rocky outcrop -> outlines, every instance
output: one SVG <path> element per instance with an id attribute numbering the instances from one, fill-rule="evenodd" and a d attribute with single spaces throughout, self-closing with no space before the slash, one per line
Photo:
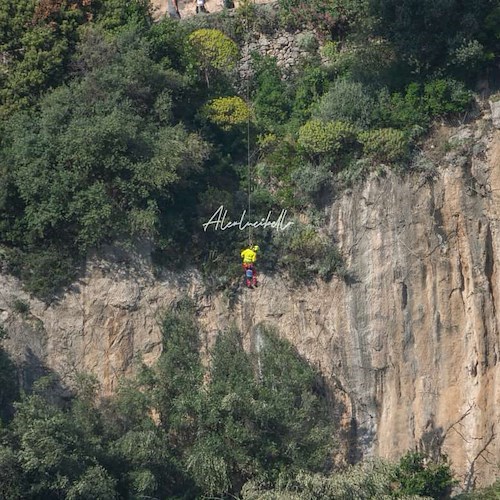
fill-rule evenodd
<path id="1" fill-rule="evenodd" d="M 105 393 L 113 392 L 120 377 L 132 373 L 137 355 L 152 364 L 161 352 L 160 317 L 167 306 L 184 292 L 195 298 L 204 332 L 203 347 L 207 353 L 220 329 L 235 323 L 242 329 L 247 349 L 255 348 L 255 333 L 260 323 L 275 325 L 324 375 L 338 395 L 338 421 L 352 437 L 350 452 L 357 458 L 373 454 L 394 458 L 415 445 L 448 454 L 464 485 L 491 482 L 498 473 L 496 458 L 500 452 L 500 363 L 499 358 L 500 298 L 500 132 L 491 128 L 491 121 L 480 120 L 473 125 L 439 133 L 427 146 L 427 153 L 417 159 L 414 173 L 405 176 L 383 171 L 338 198 L 326 211 L 328 232 L 344 254 L 349 277 L 297 288 L 278 276 L 263 276 L 260 289 L 239 291 L 233 303 L 225 294 L 207 296 L 197 272 L 154 276 L 145 251 L 135 257 L 115 250 L 91 262 L 84 277 L 58 302 L 47 306 L 23 294 L 16 280 L 3 274 L 0 278 L 0 321 L 10 336 L 4 343 L 19 362 L 30 368 L 23 371 L 27 380 L 45 368 L 54 369 L 69 386 L 75 371 L 93 372 L 100 380 Z"/>
<path id="2" fill-rule="evenodd" d="M 495 128 L 500 129 L 500 96 L 496 95 L 496 99 L 492 99 L 489 101 L 491 112 L 492 121 Z"/>

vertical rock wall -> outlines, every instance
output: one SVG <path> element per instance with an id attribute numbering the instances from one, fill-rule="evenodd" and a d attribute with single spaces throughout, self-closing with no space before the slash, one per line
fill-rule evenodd
<path id="1" fill-rule="evenodd" d="M 297 288 L 279 276 L 263 276 L 260 289 L 239 291 L 233 308 L 223 295 L 207 297 L 196 272 L 154 277 L 149 261 L 112 251 L 104 260 L 93 259 L 85 276 L 58 302 L 47 307 L 23 294 L 16 279 L 0 275 L 0 322 L 11 336 L 4 344 L 27 369 L 23 372 L 27 383 L 45 367 L 57 371 L 68 385 L 75 371 L 90 371 L 98 376 L 106 393 L 113 392 L 120 376 L 133 373 L 134 359 L 139 353 L 151 364 L 161 352 L 160 314 L 171 302 L 185 292 L 196 299 L 204 332 L 204 351 L 211 347 L 219 329 L 232 324 L 240 326 L 248 350 L 254 345 L 253 333 L 258 324 L 273 325 L 297 346 L 298 351 L 317 366 L 337 393 L 337 421 L 352 438 L 349 451 L 354 459 L 373 454 L 394 458 L 415 446 L 447 452 L 464 485 L 491 482 L 498 473 L 500 409 L 499 351 L 500 307 L 500 132 L 491 130 L 491 123 L 484 120 L 452 132 L 451 151 L 433 158 L 439 168 L 401 176 L 389 172 L 373 177 L 343 195 L 327 209 L 328 232 L 345 256 L 349 277 Z M 443 148 L 441 143 L 427 145 L 430 152 Z"/>

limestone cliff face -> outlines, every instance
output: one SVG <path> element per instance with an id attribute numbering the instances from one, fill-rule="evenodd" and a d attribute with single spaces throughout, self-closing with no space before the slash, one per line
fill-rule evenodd
<path id="1" fill-rule="evenodd" d="M 344 254 L 350 277 L 293 289 L 284 278 L 262 276 L 261 287 L 253 291 L 241 290 L 232 309 L 223 294 L 206 298 L 197 272 L 155 277 L 147 260 L 116 252 L 91 262 L 84 277 L 57 303 L 47 306 L 24 295 L 15 278 L 0 276 L 0 321 L 11 337 L 4 343 L 20 363 L 32 368 L 23 372 L 28 379 L 44 366 L 56 371 L 68 385 L 75 370 L 96 373 L 106 393 L 114 390 L 120 376 L 132 373 L 134 358 L 139 354 L 150 364 L 161 354 L 159 315 L 175 298 L 186 292 L 197 300 L 206 351 L 213 343 L 218 330 L 234 322 L 242 329 L 247 349 L 255 349 L 255 327 L 262 323 L 276 325 L 281 335 L 291 340 L 302 354 L 320 369 L 339 397 L 338 420 L 352 439 L 349 452 L 356 458 L 373 454 L 393 458 L 418 445 L 447 453 L 464 483 L 490 483 L 498 473 L 500 418 L 500 372 L 499 349 L 500 309 L 500 134 L 487 119 L 468 126 L 449 132 L 451 148 L 446 154 L 441 143 L 428 144 L 428 159 L 439 166 L 402 177 L 391 173 L 375 176 L 341 196 L 326 210 L 328 232 Z M 21 312 L 20 300 L 29 304 L 29 311 Z"/>

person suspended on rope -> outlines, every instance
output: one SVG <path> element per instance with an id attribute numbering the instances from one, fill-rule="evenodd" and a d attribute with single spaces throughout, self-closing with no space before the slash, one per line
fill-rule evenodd
<path id="1" fill-rule="evenodd" d="M 257 252 L 259 252 L 259 246 L 255 245 L 251 245 L 242 251 L 240 255 L 243 260 L 243 267 L 245 274 L 245 280 L 246 286 L 250 288 L 257 285 L 257 274 L 255 266 L 255 263 L 257 259 Z"/>

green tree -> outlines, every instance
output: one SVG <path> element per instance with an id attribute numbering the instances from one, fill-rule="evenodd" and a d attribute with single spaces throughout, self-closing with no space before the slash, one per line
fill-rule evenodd
<path id="1" fill-rule="evenodd" d="M 122 29 L 128 25 L 138 26 L 144 29 L 150 26 L 152 22 L 151 12 L 152 6 L 148 0 L 101 0 L 96 2 L 97 5 L 95 22 L 108 31 L 114 31 Z"/>
<path id="2" fill-rule="evenodd" d="M 22 471 L 16 452 L 12 447 L 2 443 L 0 443 L 0 498 L 12 500 L 21 500 L 26 487 L 23 482 Z M 1 441 L 7 441 L 4 436 L 4 433 L 0 426 L 0 437 Z"/>
<path id="3" fill-rule="evenodd" d="M 93 462 L 92 458 L 85 454 L 82 448 L 81 433 L 70 418 L 42 397 L 36 394 L 28 397 L 16 405 L 16 414 L 12 424 L 14 435 L 19 444 L 18 459 L 27 489 L 25 493 L 27 498 L 56 498 L 66 495 L 72 483 L 77 480 Z"/>
<path id="4" fill-rule="evenodd" d="M 11 417 L 12 411 L 12 402 L 17 399 L 18 393 L 17 372 L 17 368 L 10 358 L 8 354 L 4 349 L 1 344 L 4 339 L 7 335 L 5 328 L 0 324 L 0 430 L 1 428 L 2 421 L 6 421 Z"/>
<path id="5" fill-rule="evenodd" d="M 203 491 L 210 495 L 219 495 L 238 491 L 245 480 L 260 471 L 255 459 L 255 450 L 259 437 L 253 422 L 253 399 L 255 387 L 254 372 L 248 356 L 243 349 L 240 332 L 233 328 L 219 333 L 212 354 L 208 390 L 201 409 L 199 428 L 200 436 L 188 458 L 188 466 L 191 473 Z"/>
<path id="6" fill-rule="evenodd" d="M 334 446 L 333 429 L 329 416 L 325 388 L 318 374 L 306 361 L 299 356 L 295 348 L 288 342 L 278 337 L 274 331 L 260 327 L 257 331 L 259 336 L 257 342 L 261 343 L 258 360 L 260 378 L 257 414 L 257 426 L 262 433 L 257 453 L 266 475 L 270 478 L 276 479 L 280 473 L 290 477 L 299 470 L 318 472 L 327 470 L 329 456 Z"/>
<path id="7" fill-rule="evenodd" d="M 163 352 L 158 364 L 158 376 L 156 388 L 156 406 L 158 410 L 163 428 L 170 435 L 172 442 L 181 449 L 186 449 L 192 444 L 198 411 L 197 405 L 203 374 L 199 351 L 200 347 L 199 326 L 196 321 L 194 304 L 189 298 L 182 298 L 167 314 L 162 324 L 163 336 Z"/>
<path id="8" fill-rule="evenodd" d="M 0 52 L 8 61 L 9 57 L 14 57 L 14 51 L 19 50 L 21 46 L 20 44 L 22 36 L 28 23 L 33 16 L 36 4 L 35 0 L 5 0 L 0 5 Z"/>
<path id="9" fill-rule="evenodd" d="M 473 2 L 462 2 L 458 0 L 410 0 L 402 3 L 396 0 L 370 0 L 371 13 L 379 20 L 377 31 L 394 43 L 401 55 L 416 72 L 423 73 L 443 65 L 448 58 L 465 42 L 471 43 L 475 40 L 483 42 L 485 47 L 490 47 L 497 42 L 487 27 L 486 19 L 499 7 L 495 0 L 480 0 Z"/>
<path id="10" fill-rule="evenodd" d="M 86 37 L 76 62 L 84 77 L 54 90 L 41 100 L 40 108 L 14 115 L 8 123 L 1 161 L 8 169 L 6 173 L 10 185 L 8 193 L 18 198 L 12 207 L 4 205 L 2 214 L 16 211 L 3 236 L 6 241 L 32 252 L 41 246 L 45 249 L 53 244 L 60 248 L 70 248 L 73 255 L 83 255 L 88 249 L 125 233 L 155 235 L 160 222 L 160 204 L 170 199 L 174 185 L 198 169 L 207 154 L 207 146 L 195 133 L 189 133 L 180 123 L 174 126 L 169 120 L 169 101 L 164 99 L 169 81 L 159 64 L 155 64 L 148 56 L 148 47 L 134 38 L 134 32 L 125 31 L 113 42 L 106 44 L 99 35 Z M 98 52 L 95 44 L 106 49 Z M 149 113 L 156 106 L 159 112 Z"/>
<path id="11" fill-rule="evenodd" d="M 277 132 L 285 123 L 289 117 L 291 105 L 286 86 L 282 80 L 280 71 L 275 60 L 269 57 L 256 57 L 254 59 L 256 67 L 255 70 L 255 87 L 253 99 L 253 106 L 257 125 L 261 132 L 268 131 L 273 132 Z"/>
<path id="12" fill-rule="evenodd" d="M 206 400 L 200 420 L 200 438 L 194 446 L 188 462 L 191 472 L 203 491 L 210 495 L 232 493 L 238 493 L 243 483 L 252 478 L 272 483 L 284 476 L 291 477 L 297 470 L 320 471 L 327 469 L 328 454 L 332 449 L 332 429 L 328 421 L 328 412 L 326 402 L 322 397 L 316 373 L 296 353 L 287 342 L 278 339 L 273 332 L 257 326 L 256 334 L 257 351 L 254 356 L 249 356 L 243 349 L 241 335 L 236 329 L 230 329 L 219 334 L 212 356 L 209 385 Z"/>
<path id="13" fill-rule="evenodd" d="M 417 495 L 426 496 L 437 499 L 442 499 L 449 498 L 453 487 L 455 483 L 451 470 L 446 458 L 437 462 L 432 460 L 423 453 L 415 452 L 409 452 L 400 459 L 394 475 L 400 486 L 399 491 L 402 495 Z"/>
<path id="14" fill-rule="evenodd" d="M 375 103 L 368 88 L 361 83 L 342 78 L 336 80 L 331 86 L 329 90 L 321 99 L 314 112 L 314 116 L 324 121 L 342 121 L 350 123 L 357 127 L 365 129 L 372 125 L 374 119 L 373 114 Z"/>
<path id="15" fill-rule="evenodd" d="M 163 426 L 159 425 L 157 408 L 159 379 L 154 369 L 140 364 L 136 377 L 120 381 L 117 392 L 100 411 L 103 424 L 102 431 L 105 447 L 103 456 L 99 461 L 117 481 L 116 489 L 120 497 L 139 498 L 146 496 L 160 498 L 170 498 L 180 492 L 188 492 L 191 487 L 187 482 L 179 461 L 175 443 L 170 442 L 170 437 Z"/>
<path id="16" fill-rule="evenodd" d="M 0 39 L 0 53 L 4 54 L 7 69 L 0 78 L 0 115 L 8 115 L 16 110 L 26 108 L 29 104 L 34 103 L 45 90 L 60 83 L 64 79 L 70 58 L 78 38 L 78 27 L 86 22 L 92 14 L 88 3 L 75 0 L 58 1 L 52 0 L 43 0 L 36 2 L 23 0 L 15 5 L 8 0 L 5 6 L 0 8 L 0 26 L 5 25 L 4 35 Z"/>
<path id="17" fill-rule="evenodd" d="M 235 42 L 219 30 L 203 28 L 193 32 L 188 36 L 188 41 L 195 59 L 203 72 L 207 86 L 210 86 L 210 82 L 213 76 L 220 74 L 228 74 L 235 68 L 239 52 L 238 47 Z"/>
<path id="18" fill-rule="evenodd" d="M 97 500 L 113 500 L 118 497 L 115 487 L 117 482 L 102 466 L 97 465 L 87 469 L 78 480 L 74 482 L 68 490 L 67 497 L 68 500 L 86 500 L 90 498 Z"/>
<path id="19" fill-rule="evenodd" d="M 301 123 L 310 118 L 311 113 L 311 109 L 324 93 L 327 88 L 329 83 L 327 77 L 326 71 L 323 67 L 312 64 L 308 64 L 303 67 L 293 83 L 295 92 L 292 107 L 291 118 Z"/>

